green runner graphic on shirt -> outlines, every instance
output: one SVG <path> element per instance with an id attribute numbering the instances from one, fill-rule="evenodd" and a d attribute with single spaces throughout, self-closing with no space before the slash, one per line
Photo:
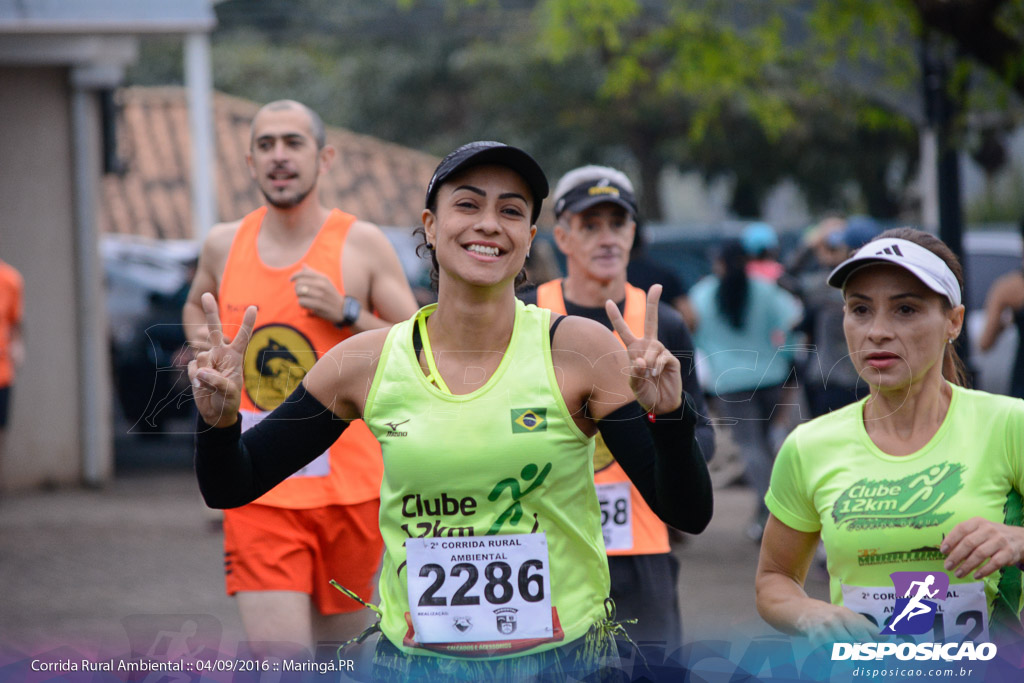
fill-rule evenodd
<path id="1" fill-rule="evenodd" d="M 963 464 L 945 462 L 899 479 L 861 479 L 842 492 L 833 505 L 832 516 L 837 527 L 847 526 L 847 530 L 909 527 L 917 529 L 939 525 L 954 513 L 945 505 L 963 486 L 962 475 L 964 468 Z"/>
<path id="2" fill-rule="evenodd" d="M 495 535 L 501 532 L 503 526 L 507 521 L 510 526 L 516 526 L 522 517 L 523 509 L 520 500 L 537 488 L 545 481 L 552 468 L 552 463 L 547 463 L 541 471 L 537 465 L 532 463 L 526 465 L 521 472 L 523 483 L 534 480 L 525 490 L 521 490 L 520 482 L 516 479 L 508 478 L 499 481 L 494 487 L 488 496 L 488 500 L 493 502 L 500 498 L 504 490 L 508 489 L 513 502 L 501 513 L 486 533 L 486 535 Z"/>

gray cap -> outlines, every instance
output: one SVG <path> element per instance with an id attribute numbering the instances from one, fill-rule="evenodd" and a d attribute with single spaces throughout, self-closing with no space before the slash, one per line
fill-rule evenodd
<path id="1" fill-rule="evenodd" d="M 604 166 L 590 165 L 569 171 L 557 183 L 555 191 L 555 214 L 558 218 L 565 212 L 577 213 L 601 203 L 612 203 L 620 206 L 627 210 L 634 219 L 637 214 L 637 207 L 632 183 L 626 175 L 616 169 Z"/>

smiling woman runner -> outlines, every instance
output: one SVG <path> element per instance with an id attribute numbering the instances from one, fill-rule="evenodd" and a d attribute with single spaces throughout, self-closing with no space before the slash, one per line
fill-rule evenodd
<path id="1" fill-rule="evenodd" d="M 290 399 L 257 426 L 241 435 L 237 415 L 244 349 L 257 314 L 250 308 L 230 344 L 224 338 L 213 301 L 204 301 L 212 335 L 210 352 L 199 355 L 189 371 L 203 424 L 197 432 L 196 467 L 202 493 L 212 507 L 229 507 L 247 503 L 323 451 L 353 419 L 362 418 L 382 445 L 385 466 L 379 519 L 386 549 L 380 582 L 381 637 L 374 659 L 374 677 L 385 681 L 429 678 L 517 680 L 536 675 L 566 676 L 606 671 L 615 658 L 613 609 L 607 602 L 609 579 L 593 477 L 593 437 L 598 431 L 652 509 L 669 525 L 697 534 L 709 523 L 712 510 L 711 480 L 694 438 L 694 415 L 682 392 L 679 362 L 657 340 L 658 286 L 649 292 L 644 336 L 634 337 L 611 301 L 607 310 L 626 348 L 601 324 L 525 305 L 514 296 L 548 186 L 542 170 L 526 152 L 499 143 L 478 141 L 459 148 L 442 160 L 428 186 L 422 227 L 438 280 L 438 302 L 388 331 L 370 331 L 343 341 L 319 360 Z"/>
<path id="2" fill-rule="evenodd" d="M 936 237 L 906 227 L 882 233 L 833 270 L 827 283 L 844 291 L 844 325 L 850 360 L 870 389 L 869 397 L 798 427 L 785 442 L 776 460 L 766 501 L 771 513 L 764 535 L 756 581 L 758 611 L 774 627 L 823 641 L 874 640 L 882 631 L 922 635 L 926 641 L 987 640 L 1002 635 L 1020 639 L 1021 572 L 1017 565 L 1024 557 L 1020 491 L 1024 490 L 1024 401 L 962 388 L 962 370 L 953 345 L 964 324 L 961 267 L 951 250 Z M 820 536 L 827 552 L 832 604 L 808 597 L 802 587 Z M 909 624 L 925 596 L 943 605 L 938 616 L 929 608 L 924 627 Z M 911 595 L 915 586 L 934 584 L 943 588 Z M 1018 633 L 1000 634 L 1004 626 Z"/>

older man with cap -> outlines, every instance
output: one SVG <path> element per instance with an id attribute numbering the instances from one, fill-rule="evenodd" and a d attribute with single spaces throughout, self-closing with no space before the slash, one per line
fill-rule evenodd
<path id="1" fill-rule="evenodd" d="M 556 244 L 566 257 L 567 277 L 545 283 L 522 297 L 555 312 L 589 318 L 611 329 L 612 325 L 604 306 L 606 301 L 614 301 L 634 335 L 643 332 L 647 295 L 627 282 L 627 265 L 636 227 L 635 219 L 637 210 L 633 187 L 628 177 L 617 169 L 590 165 L 570 171 L 558 181 L 554 193 L 557 222 L 554 232 Z M 670 551 L 668 528 L 653 514 L 598 435 L 594 459 L 595 478 L 602 514 L 602 524 L 611 577 L 611 596 L 615 601 L 619 618 L 638 620 L 628 631 L 638 641 L 664 642 L 669 651 L 681 645 L 681 629 L 677 591 L 678 564 Z M 714 435 L 696 376 L 690 369 L 694 350 L 688 329 L 679 314 L 667 303 L 658 303 L 658 340 L 684 363 L 683 389 L 693 403 L 698 417 L 696 436 L 706 460 L 713 455 Z"/>

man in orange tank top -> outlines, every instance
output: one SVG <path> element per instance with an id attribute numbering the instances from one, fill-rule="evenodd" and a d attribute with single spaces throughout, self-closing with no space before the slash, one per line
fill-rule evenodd
<path id="1" fill-rule="evenodd" d="M 604 307 L 605 300 L 616 302 L 629 328 L 642 332 L 647 298 L 643 291 L 627 283 L 627 267 L 635 230 L 636 205 L 632 183 L 621 171 L 601 166 L 587 166 L 568 172 L 558 183 L 554 193 L 557 222 L 553 231 L 557 246 L 566 256 L 567 278 L 544 283 L 534 292 L 521 293 L 520 298 L 559 313 L 585 316 L 612 328 Z M 618 619 L 637 619 L 637 624 L 626 627 L 634 641 L 664 644 L 670 653 L 680 646 L 682 640 L 677 588 L 679 564 L 672 554 L 666 525 L 653 513 L 598 436 L 594 459 L 595 476 L 611 578 L 610 596 L 615 600 Z M 679 314 L 668 304 L 660 303 L 658 339 L 683 362 L 683 388 L 694 401 L 698 420 L 695 435 L 706 459 L 711 459 L 715 438 L 696 376 L 692 370 L 693 346 L 688 329 Z"/>
<path id="2" fill-rule="evenodd" d="M 21 324 L 23 301 L 23 281 L 21 275 L 15 268 L 0 260 L 0 455 L 2 455 L 10 408 L 11 393 L 17 368 L 21 365 L 24 357 L 24 346 L 22 341 Z"/>
<path id="3" fill-rule="evenodd" d="M 318 178 L 331 166 L 337 150 L 326 143 L 324 125 L 317 114 L 301 103 L 284 100 L 266 104 L 253 118 L 247 165 L 265 199 L 264 206 L 238 221 L 214 225 L 206 238 L 183 315 L 188 341 L 200 350 L 207 347 L 209 334 L 201 303 L 202 294 L 209 291 L 217 298 L 225 332 L 238 328 L 245 308 L 254 304 L 260 309 L 243 367 L 242 425 L 251 427 L 287 398 L 319 356 L 350 335 L 405 320 L 418 309 L 392 245 L 377 226 L 323 205 L 317 194 Z M 369 624 L 371 612 L 329 585 L 331 578 L 370 601 L 383 547 L 378 528 L 379 492 L 382 472 L 381 449 L 364 424 L 356 422 L 325 454 L 253 503 L 224 513 L 225 569 L 228 594 L 236 596 L 244 629 L 258 656 L 300 647 L 310 652 L 322 641 L 339 642 L 353 637 Z"/>

